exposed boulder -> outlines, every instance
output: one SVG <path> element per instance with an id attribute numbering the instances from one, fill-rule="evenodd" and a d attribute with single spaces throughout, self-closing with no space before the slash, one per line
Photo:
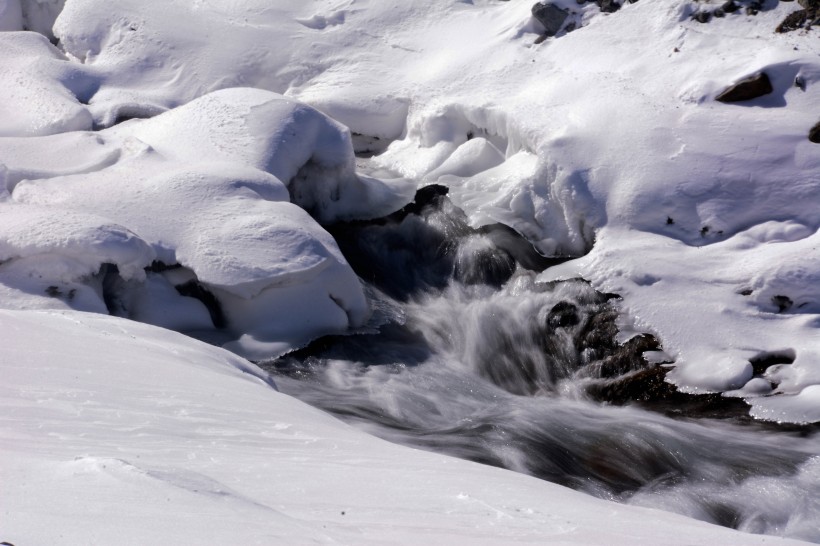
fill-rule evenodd
<path id="1" fill-rule="evenodd" d="M 544 28 L 547 37 L 556 35 L 570 14 L 568 11 L 551 3 L 544 3 L 538 2 L 532 6 L 532 15 Z"/>
<path id="2" fill-rule="evenodd" d="M 744 79 L 734 84 L 725 90 L 716 97 L 716 101 L 727 103 L 747 101 L 769 94 L 773 91 L 770 79 L 764 71 L 758 74 Z"/>

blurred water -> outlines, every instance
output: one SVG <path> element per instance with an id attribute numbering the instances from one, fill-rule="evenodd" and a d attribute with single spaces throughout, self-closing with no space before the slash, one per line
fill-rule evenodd
<path id="1" fill-rule="evenodd" d="M 363 279 L 369 281 L 371 298 L 377 310 L 372 333 L 327 338 L 304 350 L 263 365 L 274 372 L 279 389 L 375 434 L 392 441 L 523 472 L 613 500 L 660 508 L 749 532 L 774 534 L 820 542 L 820 438 L 815 428 L 787 429 L 759 426 L 742 419 L 671 418 L 636 407 L 621 407 L 593 400 L 594 385 L 627 379 L 646 363 L 623 353 L 614 340 L 616 314 L 608 299 L 580 280 L 541 286 L 531 270 L 548 266 L 519 245 L 521 241 L 503 229 L 477 231 L 469 228 L 458 210 L 439 194 L 427 204 L 379 223 L 336 228 L 335 235 Z"/>

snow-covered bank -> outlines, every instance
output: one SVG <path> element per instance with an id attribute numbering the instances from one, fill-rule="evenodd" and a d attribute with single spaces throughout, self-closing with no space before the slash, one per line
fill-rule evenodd
<path id="1" fill-rule="evenodd" d="M 357 431 L 300 402 L 274 391 L 258 369 L 236 356 L 172 332 L 112 317 L 76 312 L 0 311 L 3 350 L 0 356 L 0 479 L 3 484 L 3 520 L 0 539 L 16 544 L 272 544 L 339 543 L 374 544 L 463 543 L 602 544 L 798 544 L 788 540 L 743 534 L 662 512 L 612 504 L 523 475 L 389 444 Z"/>

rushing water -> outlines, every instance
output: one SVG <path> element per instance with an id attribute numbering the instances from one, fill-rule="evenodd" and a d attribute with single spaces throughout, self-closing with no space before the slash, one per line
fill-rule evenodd
<path id="1" fill-rule="evenodd" d="M 523 472 L 609 499 L 665 509 L 745 531 L 789 536 L 820 542 L 820 438 L 816 428 L 761 426 L 739 416 L 738 405 L 714 396 L 707 412 L 662 382 L 663 368 L 646 363 L 640 354 L 656 347 L 650 335 L 620 346 L 615 340 L 617 316 L 609 295 L 600 294 L 581 280 L 542 285 L 535 282 L 535 272 L 551 265 L 504 227 L 474 231 L 438 187 L 421 192 L 415 204 L 382 221 L 339 226 L 332 230 L 348 259 L 368 286 L 376 311 L 372 328 L 355 335 L 326 338 L 301 351 L 263 365 L 275 373 L 280 389 L 388 440 Z M 643 401 L 642 407 L 613 405 L 630 400 Z"/>

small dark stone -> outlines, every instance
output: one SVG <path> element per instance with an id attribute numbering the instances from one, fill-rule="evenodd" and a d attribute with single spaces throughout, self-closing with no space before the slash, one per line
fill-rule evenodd
<path id="1" fill-rule="evenodd" d="M 714 10 L 713 15 L 717 18 L 721 18 L 725 17 L 725 12 L 721 9 L 717 8 L 719 9 Z"/>
<path id="2" fill-rule="evenodd" d="M 675 223 L 673 218 L 669 217 L 667 217 L 666 224 L 669 225 L 674 225 Z"/>
<path id="3" fill-rule="evenodd" d="M 811 142 L 820 144 L 820 121 L 810 129 L 808 137 Z"/>
<path id="4" fill-rule="evenodd" d="M 724 13 L 733 13 L 737 11 L 741 7 L 733 0 L 729 0 L 723 4 L 720 8 Z"/>
<path id="5" fill-rule="evenodd" d="M 54 298 L 58 297 L 62 295 L 62 293 L 57 286 L 52 285 L 52 286 L 47 287 L 45 290 L 46 295 L 47 295 Z"/>
<path id="6" fill-rule="evenodd" d="M 753 292 L 753 290 L 751 289 L 744 289 L 740 291 L 739 294 L 743 296 L 750 296 Z"/>
<path id="7" fill-rule="evenodd" d="M 806 84 L 805 79 L 798 75 L 798 76 L 795 77 L 794 83 L 795 87 L 799 88 L 802 92 L 806 90 Z"/>
<path id="8" fill-rule="evenodd" d="M 702 23 L 708 23 L 711 19 L 712 16 L 710 12 L 704 11 L 700 11 L 695 13 L 692 17 L 695 21 Z"/>
<path id="9" fill-rule="evenodd" d="M 182 267 L 182 265 L 178 263 L 172 264 L 169 265 L 157 260 L 153 260 L 151 265 L 145 268 L 145 272 L 160 273 L 166 271 L 178 269 Z"/>
<path id="10" fill-rule="evenodd" d="M 773 91 L 770 79 L 765 72 L 761 73 L 742 80 L 736 83 L 725 90 L 716 97 L 716 101 L 727 103 L 747 101 L 769 94 Z"/>
<path id="11" fill-rule="evenodd" d="M 603 13 L 614 13 L 620 9 L 621 5 L 614 0 L 597 0 L 595 2 Z"/>
<path id="12" fill-rule="evenodd" d="M 533 5 L 531 11 L 533 17 L 544 27 L 546 36 L 553 36 L 557 34 L 568 17 L 570 12 L 550 3 L 539 3 Z"/>
<path id="13" fill-rule="evenodd" d="M 559 328 L 577 325 L 580 321 L 578 314 L 578 309 L 576 305 L 566 301 L 561 301 L 554 306 L 550 311 L 547 318 L 547 324 L 553 328 Z"/>
<path id="14" fill-rule="evenodd" d="M 790 309 L 793 305 L 793 301 L 789 297 L 781 295 L 776 295 L 772 297 L 772 303 L 778 308 L 778 312 L 782 313 Z"/>
<path id="15" fill-rule="evenodd" d="M 755 15 L 763 9 L 762 2 L 759 0 L 753 0 L 746 8 L 746 13 L 750 15 Z"/>
<path id="16" fill-rule="evenodd" d="M 709 232 L 710 230 L 709 226 L 703 226 L 700 230 L 699 232 L 701 236 L 701 237 L 705 237 Z"/>

